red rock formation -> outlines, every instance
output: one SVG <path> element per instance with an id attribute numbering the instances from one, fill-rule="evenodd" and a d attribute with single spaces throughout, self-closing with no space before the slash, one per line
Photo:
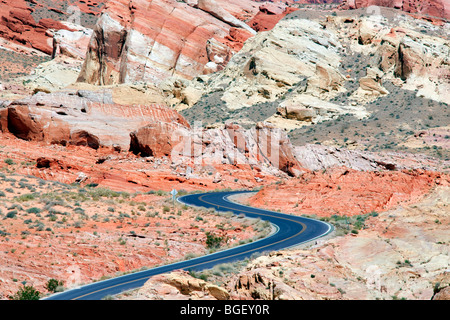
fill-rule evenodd
<path id="1" fill-rule="evenodd" d="M 130 143 L 130 151 L 138 155 L 145 157 L 151 156 L 154 157 L 161 157 L 165 156 L 170 157 L 173 147 L 173 134 L 181 127 L 186 129 L 187 128 L 177 123 L 159 122 L 154 122 L 130 133 L 131 140 Z"/>
<path id="2" fill-rule="evenodd" d="M 51 55 L 53 49 L 51 33 L 46 32 L 50 29 L 61 30 L 72 30 L 60 21 L 67 21 L 71 16 L 66 12 L 62 11 L 62 8 L 69 7 L 69 5 L 77 7 L 83 12 L 93 15 L 97 15 L 102 7 L 104 3 L 90 0 L 81 0 L 63 1 L 57 0 L 51 4 L 58 8 L 49 8 L 47 2 L 40 0 L 30 1 L 20 0 L 12 1 L 2 0 L 0 3 L 0 37 L 10 40 L 22 45 L 36 49 L 45 53 Z M 58 21 L 50 18 L 39 18 L 35 13 L 37 8 L 41 9 L 45 8 L 59 14 L 62 20 Z"/>
<path id="3" fill-rule="evenodd" d="M 212 57 L 207 51 L 207 43 L 213 41 L 221 43 L 235 51 L 241 48 L 245 40 L 255 32 L 235 17 L 256 14 L 256 9 L 251 6 L 252 0 L 241 3 L 246 10 L 241 9 L 240 14 L 236 13 L 237 6 L 232 3 L 229 7 L 226 1 L 201 1 L 197 4 L 191 5 L 173 0 L 132 1 L 126 0 L 114 0 L 107 3 L 105 10 L 97 23 L 89 46 L 86 60 L 79 77 L 78 81 L 96 84 L 109 84 L 133 81 L 149 81 L 157 83 L 172 75 L 189 79 L 205 72 L 205 67 L 208 63 L 207 72 L 212 72 L 225 65 L 231 56 L 227 50 L 220 50 Z M 212 63 L 216 64 L 218 68 L 211 68 Z"/>
<path id="4" fill-rule="evenodd" d="M 272 165 L 292 176 L 298 176 L 304 172 L 294 154 L 293 148 L 288 137 L 285 132 L 280 129 L 266 123 L 258 123 L 256 126 L 255 139 L 257 142 L 257 147 L 258 151 L 257 155 L 257 159 L 262 162 L 268 161 Z"/>
<path id="5" fill-rule="evenodd" d="M 406 203 L 417 200 L 430 191 L 435 185 L 449 185 L 450 177 L 444 174 L 422 170 L 406 171 L 367 172 L 348 169 L 341 167 L 321 172 L 312 172 L 303 174 L 300 180 L 291 180 L 278 184 L 265 187 L 250 199 L 250 204 L 275 210 L 279 209 L 283 212 L 295 214 L 314 214 L 319 216 L 344 215 L 357 215 L 364 214 L 374 211 L 384 211 L 395 207 L 400 203 Z"/>
<path id="6" fill-rule="evenodd" d="M 430 0 L 426 1 L 416 0 L 343 0 L 341 8 L 344 9 L 355 9 L 367 7 L 372 6 L 377 6 L 388 7 L 398 9 L 410 13 L 416 13 L 427 16 L 443 18 L 449 20 L 450 18 L 450 2 L 447 0 Z"/>
<path id="7" fill-rule="evenodd" d="M 96 149 L 102 146 L 111 147 L 115 145 L 128 150 L 130 143 L 130 133 L 138 128 L 154 122 L 163 123 L 175 123 L 185 126 L 189 126 L 185 119 L 175 111 L 164 106 L 154 105 L 133 105 L 127 106 L 93 100 L 94 96 L 89 99 L 81 97 L 82 93 L 78 92 L 78 95 L 63 93 L 46 94 L 40 93 L 29 98 L 14 102 L 0 111 L 0 131 L 8 132 L 21 139 L 31 141 L 40 141 L 65 145 L 84 145 Z"/>
<path id="8" fill-rule="evenodd" d="M 288 14 L 298 10 L 297 8 L 287 7 L 281 4 L 277 5 L 271 3 L 267 3 L 259 6 L 259 11 L 255 17 L 248 23 L 254 30 L 259 31 L 267 31 L 272 29 L 277 23 L 281 19 Z"/>
<path id="9" fill-rule="evenodd" d="M 165 156 L 170 157 L 173 162 L 186 163 L 194 163 L 206 165 L 221 165 L 228 164 L 238 167 L 264 167 L 264 170 L 276 175 L 284 172 L 292 176 L 299 176 L 303 171 L 294 154 L 293 148 L 288 137 L 281 129 L 273 127 L 265 123 L 260 123 L 255 127 L 247 130 L 235 124 L 226 124 L 224 128 L 214 129 L 193 128 L 189 129 L 185 126 L 175 123 L 160 123 L 154 122 L 135 131 L 130 134 L 131 138 L 130 151 L 137 155 L 161 157 Z"/>

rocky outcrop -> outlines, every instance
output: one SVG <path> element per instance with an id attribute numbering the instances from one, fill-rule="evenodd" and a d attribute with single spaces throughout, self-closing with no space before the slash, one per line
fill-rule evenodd
<path id="1" fill-rule="evenodd" d="M 143 157 L 161 157 L 165 156 L 170 157 L 173 147 L 174 135 L 179 129 L 185 131 L 186 127 L 178 123 L 164 122 L 157 121 L 159 122 L 154 122 L 138 129 L 130 133 L 131 140 L 129 150 L 134 153 Z"/>
<path id="2" fill-rule="evenodd" d="M 265 123 L 259 123 L 253 128 L 246 130 L 237 125 L 229 124 L 217 129 L 191 128 L 184 118 L 176 111 L 160 105 L 123 105 L 115 104 L 110 90 L 102 91 L 77 90 L 49 94 L 41 92 L 31 97 L 10 103 L 0 110 L 0 128 L 2 132 L 11 134 L 20 139 L 31 141 L 40 141 L 52 144 L 86 146 L 95 149 L 106 147 L 122 150 L 128 150 L 141 157 L 171 158 L 173 162 L 220 165 L 229 164 L 237 166 L 244 165 L 256 166 L 260 170 L 276 175 L 287 173 L 292 176 L 297 176 L 302 173 L 302 169 L 295 157 L 293 148 L 287 135 L 282 130 Z"/>
<path id="3" fill-rule="evenodd" d="M 72 28 L 72 31 L 66 30 L 65 29 L 59 30 L 53 33 L 53 43 L 52 58 L 62 55 L 70 57 L 75 59 L 84 60 L 86 56 L 86 52 L 92 35 L 92 29 L 87 28 L 77 25 L 64 23 Z"/>
<path id="4" fill-rule="evenodd" d="M 194 127 L 190 129 L 179 124 L 161 123 L 153 123 L 131 133 L 131 142 L 130 151 L 141 156 L 169 156 L 176 163 L 191 163 L 205 165 L 220 165 L 229 164 L 237 166 L 246 165 L 256 166 L 261 171 L 269 172 L 275 175 L 284 172 L 291 176 L 299 176 L 303 171 L 294 155 L 293 148 L 287 135 L 280 129 L 274 127 L 267 123 L 259 123 L 253 128 L 246 130 L 238 125 L 229 123 L 221 128 L 211 129 Z"/>
<path id="5" fill-rule="evenodd" d="M 242 109 L 259 103 L 272 102 L 282 98 L 291 91 L 295 89 L 317 97 L 332 97 L 343 91 L 344 78 L 338 69 L 340 62 L 340 54 L 341 46 L 332 33 L 322 27 L 318 22 L 304 19 L 280 20 L 273 29 L 266 32 L 262 32 L 247 40 L 243 48 L 234 56 L 223 70 L 208 76 L 192 80 L 187 86 L 202 91 L 204 95 L 220 92 L 220 99 L 225 103 L 227 108 L 233 110 Z M 175 96 L 175 91 L 171 94 Z"/>
<path id="6" fill-rule="evenodd" d="M 42 19 L 36 22 L 32 15 L 33 9 L 28 6 L 26 1 L 20 0 L 13 3 L 8 3 L 4 0 L 0 5 L 0 36 L 4 38 L 38 50 L 50 55 L 53 50 L 51 43 L 51 37 L 45 34 L 47 29 L 63 29 L 70 30 L 68 27 L 57 21 L 50 19 Z"/>
<path id="7" fill-rule="evenodd" d="M 263 4 L 259 6 L 259 11 L 254 17 L 248 24 L 255 30 L 259 32 L 262 31 L 268 31 L 272 29 L 278 22 L 288 14 L 293 12 L 297 10 L 297 8 L 288 7 L 285 3 L 273 3 L 269 2 Z"/>
<path id="8" fill-rule="evenodd" d="M 295 155 L 302 167 L 314 171 L 325 170 L 332 167 L 341 167 L 343 166 L 351 169 L 363 171 L 388 170 L 392 170 L 399 169 L 395 162 L 385 162 L 374 155 L 356 150 L 351 150 L 340 148 L 318 145 L 308 144 L 304 146 L 298 146 L 294 147 Z"/>
<path id="9" fill-rule="evenodd" d="M 378 172 L 374 171 L 367 172 L 350 169 L 343 167 L 329 168 L 320 172 L 305 172 L 298 181 L 292 180 L 276 185 L 265 187 L 255 195 L 250 198 L 250 204 L 273 210 L 280 208 L 282 212 L 297 214 L 313 214 L 321 217 L 330 216 L 334 214 L 351 216 L 365 214 L 375 211 L 379 212 L 393 208 L 400 204 L 410 203 L 416 201 L 429 192 L 434 186 L 448 186 L 450 179 L 448 175 L 423 170 L 385 171 Z"/>
<path id="10" fill-rule="evenodd" d="M 256 31 L 249 27 L 245 22 L 241 21 L 235 17 L 214 0 L 198 0 L 197 4 L 197 8 L 207 12 L 213 16 L 226 23 L 234 27 L 241 28 L 245 29 L 252 34 L 256 34 Z"/>
<path id="11" fill-rule="evenodd" d="M 437 293 L 433 296 L 433 300 L 450 300 L 450 286 L 448 286 L 442 289 Z"/>
<path id="12" fill-rule="evenodd" d="M 171 273 L 155 276 L 145 283 L 144 286 L 137 290 L 136 295 L 136 299 L 153 300 L 170 300 L 174 299 L 181 300 L 201 299 L 210 300 L 229 300 L 230 296 L 227 290 L 223 288 L 206 281 L 190 276 L 188 272 L 184 271 L 176 271 Z"/>
<path id="13" fill-rule="evenodd" d="M 295 157 L 293 152 L 293 148 L 287 135 L 282 129 L 274 127 L 275 126 L 265 123 L 257 123 L 255 128 L 256 132 L 255 133 L 258 151 L 258 161 L 267 161 L 272 165 L 287 173 L 291 176 L 299 176 L 304 172 Z"/>
<path id="14" fill-rule="evenodd" d="M 355 9 L 367 7 L 372 6 L 377 6 L 388 7 L 398 9 L 410 13 L 417 13 L 426 16 L 436 17 L 443 18 L 449 20 L 450 18 L 450 5 L 448 1 L 442 0 L 429 0 L 425 1 L 415 0 L 344 0 L 340 8 L 347 9 Z"/>
<path id="15" fill-rule="evenodd" d="M 435 37 L 399 27 L 391 29 L 385 36 L 381 37 L 381 42 L 376 53 L 379 63 L 379 67 L 385 74 L 384 78 L 398 78 L 405 82 L 404 88 L 412 90 L 418 89 L 418 95 L 435 100 L 445 102 L 447 93 L 450 88 L 448 80 L 450 77 L 450 60 L 449 41 L 442 38 Z"/>
<path id="16" fill-rule="evenodd" d="M 70 5 L 62 1 L 50 2 L 39 0 L 28 1 L 24 0 L 19 0 L 15 1 L 4 1 L 0 2 L 0 37 L 4 38 L 25 46 L 36 49 L 52 56 L 53 48 L 52 40 L 53 34 L 51 30 L 57 30 L 76 31 L 66 24 L 67 21 L 80 24 L 83 23 L 81 14 L 85 14 L 91 17 L 98 15 L 103 6 L 103 2 L 98 2 L 90 0 L 74 1 L 70 1 Z"/>
<path id="17" fill-rule="evenodd" d="M 177 123 L 184 126 L 189 126 L 185 120 L 175 111 L 161 105 L 122 105 L 114 104 L 111 96 L 104 92 L 98 93 L 79 90 L 70 93 L 62 92 L 47 94 L 42 92 L 26 99 L 14 101 L 5 108 L 0 111 L 0 123 L 2 132 L 8 132 L 21 139 L 68 145 L 85 145 L 92 148 L 119 146 L 123 149 L 128 149 L 130 144 L 130 133 L 138 128 L 150 123 Z"/>
<path id="18" fill-rule="evenodd" d="M 331 103 L 320 99 L 311 95 L 303 94 L 299 94 L 286 99 L 280 103 L 277 109 L 278 114 L 287 119 L 291 119 L 299 121 L 316 123 L 336 118 L 344 114 L 351 114 L 359 118 L 363 118 L 369 115 L 368 114 L 364 107 L 356 106 L 344 106 Z"/>
<path id="19" fill-rule="evenodd" d="M 308 11 L 298 10 L 287 15 L 269 31 L 262 32 L 247 40 L 243 48 L 233 56 L 225 68 L 213 74 L 197 77 L 190 81 L 174 81 L 170 84 L 164 83 L 163 91 L 167 95 L 168 101 L 190 121 L 199 120 L 198 114 L 205 113 L 208 123 L 221 123 L 225 118 L 244 125 L 264 120 L 283 128 L 294 129 L 307 125 L 340 118 L 344 115 L 353 115 L 360 119 L 370 115 L 367 108 L 370 103 L 381 103 L 393 92 L 392 101 L 397 101 L 397 91 L 403 89 L 416 91 L 418 97 L 445 103 L 446 92 L 450 89 L 448 80 L 450 76 L 448 42 L 445 38 L 439 36 L 439 32 L 446 32 L 442 28 L 404 14 L 399 16 L 395 10 L 388 8 L 380 8 L 380 22 L 370 15 L 356 18 L 351 10 L 334 17 L 328 14 L 324 19 L 306 19 Z M 279 12 L 267 6 L 272 12 Z"/>
<path id="20" fill-rule="evenodd" d="M 191 4 L 170 0 L 135 1 L 123 0 L 115 0 L 109 2 L 97 23 L 88 50 L 85 63 L 77 81 L 98 84 L 126 83 L 137 81 L 148 81 L 154 83 L 159 83 L 171 75 L 189 79 L 203 73 L 212 72 L 224 67 L 230 58 L 230 50 L 239 50 L 245 40 L 252 36 L 255 32 L 225 9 L 228 6 L 222 6 L 220 1 L 209 0 Z M 220 49 L 211 51 L 211 44 Z"/>

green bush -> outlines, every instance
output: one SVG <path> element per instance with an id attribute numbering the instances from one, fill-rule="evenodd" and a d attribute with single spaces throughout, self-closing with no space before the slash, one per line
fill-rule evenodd
<path id="1" fill-rule="evenodd" d="M 46 289 L 50 292 L 56 292 L 60 290 L 63 285 L 63 281 L 61 279 L 61 281 L 51 278 L 53 279 L 48 280 L 47 284 L 46 285 Z"/>
<path id="2" fill-rule="evenodd" d="M 17 210 L 11 210 L 13 211 L 9 211 L 6 215 L 6 218 L 15 218 L 17 214 Z"/>
<path id="3" fill-rule="evenodd" d="M 210 232 L 206 232 L 206 238 L 207 236 L 206 243 L 207 248 L 211 249 L 215 249 L 220 247 L 220 246 L 224 240 L 224 237 L 217 236 L 214 234 Z"/>
<path id="4" fill-rule="evenodd" d="M 13 165 L 14 163 L 14 161 L 12 159 L 8 158 L 4 160 L 5 163 L 9 165 Z"/>
<path id="5" fill-rule="evenodd" d="M 36 207 L 32 207 L 26 210 L 27 213 L 34 213 L 34 214 L 42 212 L 41 211 L 41 209 Z"/>
<path id="6" fill-rule="evenodd" d="M 32 286 L 26 286 L 24 285 L 23 287 L 19 289 L 17 293 L 13 296 L 9 297 L 13 300 L 39 300 L 40 298 L 41 293 Z"/>

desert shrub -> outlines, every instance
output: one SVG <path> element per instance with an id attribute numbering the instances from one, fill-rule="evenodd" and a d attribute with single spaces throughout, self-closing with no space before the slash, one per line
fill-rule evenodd
<path id="1" fill-rule="evenodd" d="M 74 222 L 73 226 L 76 228 L 81 228 L 83 224 L 81 221 L 77 221 L 75 222 Z"/>
<path id="2" fill-rule="evenodd" d="M 198 272 L 198 273 L 192 270 L 189 270 L 189 275 L 195 278 L 200 279 L 204 281 L 207 281 L 208 279 L 208 275 L 204 273 L 200 272 Z"/>
<path id="3" fill-rule="evenodd" d="M 24 285 L 23 287 L 19 289 L 17 293 L 13 296 L 9 297 L 13 300 L 39 300 L 40 298 L 41 293 L 32 286 L 26 286 Z"/>
<path id="4" fill-rule="evenodd" d="M 46 285 L 46 289 L 51 292 L 56 292 L 61 291 L 61 289 L 63 286 L 63 282 L 64 281 L 55 279 L 51 278 L 53 279 L 49 279 Z"/>
<path id="5" fill-rule="evenodd" d="M 42 222 L 38 222 L 35 226 L 36 227 L 36 231 L 43 231 L 45 227 L 45 226 Z"/>
<path id="6" fill-rule="evenodd" d="M 220 246 L 224 240 L 224 237 L 218 236 L 210 232 L 206 232 L 206 244 L 207 248 L 211 249 L 215 249 L 220 247 Z"/>
<path id="7" fill-rule="evenodd" d="M 17 210 L 13 210 L 11 211 L 10 211 L 7 213 L 5 218 L 15 218 L 17 215 Z"/>
<path id="8" fill-rule="evenodd" d="M 14 161 L 12 159 L 8 158 L 4 160 L 5 163 L 9 165 L 13 165 L 14 163 Z"/>
<path id="9" fill-rule="evenodd" d="M 78 207 L 73 210 L 75 213 L 81 214 L 85 214 L 85 210 L 80 207 Z"/>
<path id="10" fill-rule="evenodd" d="M 24 202 L 29 201 L 35 199 L 35 194 L 31 193 L 27 194 L 20 195 L 20 196 L 15 199 L 20 202 Z"/>

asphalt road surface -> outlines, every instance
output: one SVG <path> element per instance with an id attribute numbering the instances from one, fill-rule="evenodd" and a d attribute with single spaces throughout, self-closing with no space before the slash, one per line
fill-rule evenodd
<path id="1" fill-rule="evenodd" d="M 237 215 L 242 214 L 251 218 L 258 218 L 269 221 L 275 226 L 276 232 L 265 238 L 229 249 L 220 251 L 200 257 L 163 266 L 85 285 L 46 297 L 45 300 L 97 300 L 129 290 L 141 287 L 152 276 L 180 269 L 198 271 L 211 268 L 218 264 L 232 262 L 250 257 L 253 254 L 281 250 L 314 240 L 327 234 L 332 231 L 332 226 L 321 221 L 264 210 L 235 203 L 229 200 L 229 196 L 240 193 L 245 193 L 250 191 L 236 191 L 232 192 L 218 192 L 187 195 L 179 197 L 178 201 L 190 206 L 213 208 L 219 211 L 230 211 Z"/>

